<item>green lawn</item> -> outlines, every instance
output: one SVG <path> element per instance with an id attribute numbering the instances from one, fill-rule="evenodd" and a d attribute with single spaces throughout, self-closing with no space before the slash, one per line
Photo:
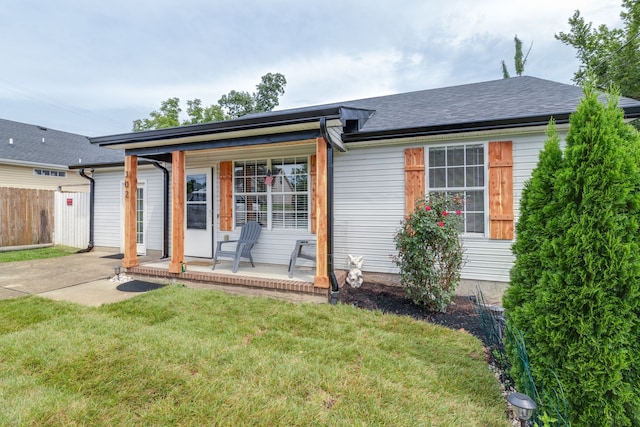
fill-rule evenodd
<path id="1" fill-rule="evenodd" d="M 276 426 L 509 426 L 498 383 L 485 362 L 480 342 L 471 335 L 403 317 L 362 310 L 345 305 L 297 304 L 271 299 L 233 296 L 222 293 L 173 285 L 119 303 L 93 308 L 32 297 L 0 301 L 0 425 L 185 426 L 219 425 L 224 426 L 266 425 Z"/>
<path id="2" fill-rule="evenodd" d="M 42 248 L 4 252 L 0 252 L 0 263 L 7 262 L 32 260 L 65 256 L 71 254 L 76 253 L 79 249 L 65 246 L 55 246 L 49 247 Z"/>

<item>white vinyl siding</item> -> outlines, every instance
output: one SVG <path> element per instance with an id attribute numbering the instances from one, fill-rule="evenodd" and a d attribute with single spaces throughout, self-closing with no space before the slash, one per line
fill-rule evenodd
<path id="1" fill-rule="evenodd" d="M 347 255 L 364 256 L 363 271 L 394 273 L 398 271 L 389 257 L 395 252 L 394 236 L 404 215 L 405 202 L 404 171 L 404 148 L 396 146 L 392 147 L 383 147 L 352 149 L 345 153 L 334 153 L 334 268 L 339 269 L 347 269 Z"/>
<path id="2" fill-rule="evenodd" d="M 96 194 L 95 195 L 95 216 L 94 245 L 121 249 L 122 243 L 122 209 L 123 205 L 122 198 L 123 169 L 113 170 L 106 170 L 96 169 L 94 173 Z M 138 167 L 138 182 L 146 182 L 145 230 L 147 239 L 146 246 L 147 250 L 162 250 L 163 242 L 163 176 L 161 171 L 149 166 Z"/>
<path id="3" fill-rule="evenodd" d="M 335 153 L 334 262 L 336 269 L 346 269 L 347 254 L 365 256 L 363 272 L 399 273 L 391 258 L 396 252 L 393 239 L 404 216 L 404 148 L 423 146 L 428 154 L 428 148 L 464 142 L 465 145 L 482 144 L 497 140 L 513 140 L 515 221 L 517 221 L 522 190 L 538 160 L 539 151 L 543 148 L 546 136 L 542 131 L 538 134 L 522 136 L 503 135 L 482 139 L 435 141 L 422 144 L 360 147 L 348 147 L 348 153 Z M 486 236 L 463 236 L 466 262 L 462 271 L 462 279 L 508 282 L 513 260 L 511 249 L 512 241 L 492 240 Z"/>

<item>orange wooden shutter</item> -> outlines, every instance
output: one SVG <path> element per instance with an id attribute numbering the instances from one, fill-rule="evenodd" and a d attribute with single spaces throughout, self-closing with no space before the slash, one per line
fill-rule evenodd
<path id="1" fill-rule="evenodd" d="M 512 240 L 514 236 L 513 192 L 513 166 L 512 141 L 489 142 L 489 206 L 490 232 L 489 234 L 491 239 Z"/>
<path id="2" fill-rule="evenodd" d="M 405 149 L 405 215 L 407 215 L 414 210 L 416 199 L 425 195 L 425 173 L 424 148 L 420 147 L 418 148 L 409 148 Z"/>
<path id="3" fill-rule="evenodd" d="M 221 162 L 219 167 L 220 171 L 220 231 L 233 231 L 233 164 L 230 160 L 229 161 Z"/>
<path id="4" fill-rule="evenodd" d="M 310 155 L 310 167 L 311 193 L 311 199 L 309 207 L 311 219 L 311 233 L 316 234 L 316 212 L 315 208 L 317 189 L 317 180 L 316 173 L 317 169 L 316 162 L 316 155 Z"/>

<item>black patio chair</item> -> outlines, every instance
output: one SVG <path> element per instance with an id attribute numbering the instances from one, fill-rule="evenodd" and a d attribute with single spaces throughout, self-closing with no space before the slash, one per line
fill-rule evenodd
<path id="1" fill-rule="evenodd" d="M 252 248 L 256 244 L 261 231 L 261 226 L 258 222 L 252 221 L 244 224 L 241 230 L 240 236 L 238 240 L 232 240 L 218 241 L 213 260 L 213 265 L 212 270 L 215 270 L 216 264 L 219 257 L 233 258 L 233 267 L 232 272 L 237 273 L 240 258 L 248 259 L 253 267 L 255 267 L 251 252 Z M 235 243 L 235 248 L 232 250 L 222 250 L 222 244 Z"/>

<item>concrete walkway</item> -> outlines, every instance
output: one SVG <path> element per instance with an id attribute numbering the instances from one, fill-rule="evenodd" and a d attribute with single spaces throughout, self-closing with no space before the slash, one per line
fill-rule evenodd
<path id="1" fill-rule="evenodd" d="M 114 277 L 114 267 L 120 266 L 120 259 L 104 258 L 116 254 L 109 252 L 96 251 L 92 252 L 39 260 L 0 263 L 0 300 L 30 295 L 34 295 L 92 306 L 121 301 L 139 295 L 139 292 L 126 292 L 116 288 L 122 283 L 109 280 Z M 236 294 L 272 297 L 297 302 L 326 302 L 326 298 L 299 295 L 292 293 L 246 288 L 239 286 L 218 286 L 210 284 L 180 282 L 190 287 L 204 289 L 214 289 Z M 154 261 L 148 257 L 140 257 L 140 263 Z"/>

